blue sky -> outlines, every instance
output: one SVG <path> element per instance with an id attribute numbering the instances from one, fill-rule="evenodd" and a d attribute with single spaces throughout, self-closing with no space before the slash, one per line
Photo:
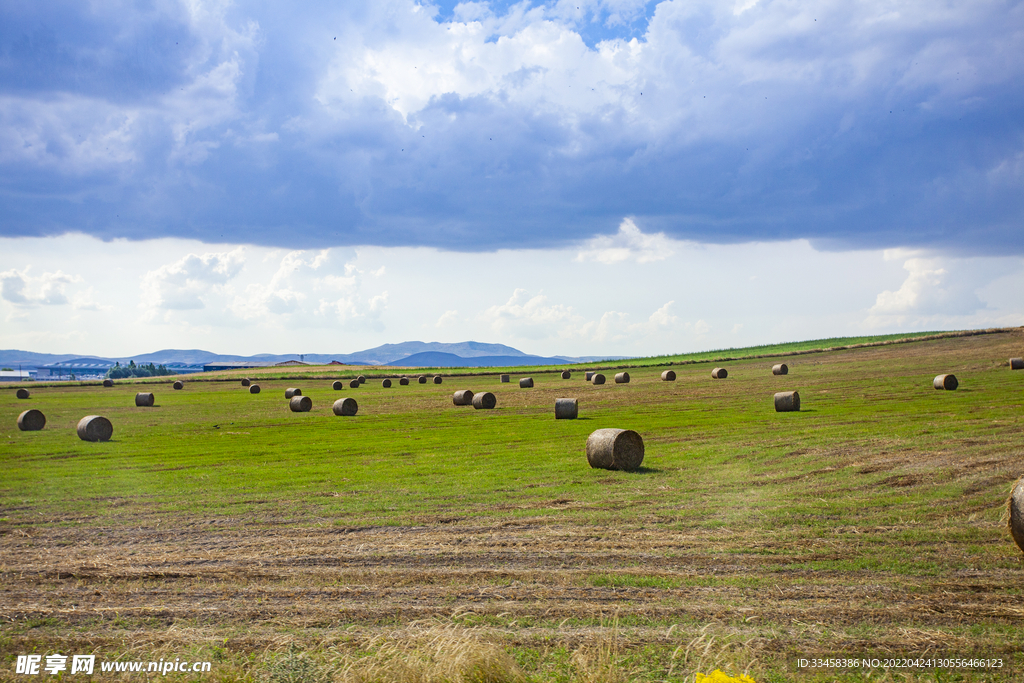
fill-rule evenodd
<path id="1" fill-rule="evenodd" d="M 630 353 L 919 327 L 1024 323 L 1024 306 L 998 298 L 995 283 L 1018 277 L 1024 263 L 1024 8 L 1021 2 L 847 2 L 575 0 L 568 2 L 421 3 L 399 0 L 292 4 L 155 0 L 148 2 L 5 2 L 0 9 L 0 234 L 4 346 L 82 344 L 82 352 L 115 353 L 100 333 L 85 333 L 111 302 L 73 309 L 84 292 L 132 291 L 139 340 L 158 328 L 194 346 L 236 347 L 242 318 L 282 330 L 295 326 L 299 309 L 323 298 L 311 289 L 295 289 L 259 316 L 233 319 L 213 289 L 246 284 L 268 290 L 288 254 L 346 271 L 375 272 L 411 249 L 449 272 L 492 262 L 480 301 L 437 280 L 413 259 L 402 274 L 411 284 L 388 283 L 337 309 L 330 319 L 346 336 L 343 349 L 322 323 L 306 351 L 345 351 L 432 333 L 523 345 L 542 353 Z M 595 332 L 607 312 L 628 328 L 693 295 L 679 270 L 716 254 L 716 271 L 742 281 L 750 265 L 777 249 L 806 256 L 791 266 L 811 272 L 828 262 L 839 291 L 865 291 L 839 318 L 825 318 L 808 302 L 793 301 L 818 326 L 785 328 L 749 321 L 709 323 L 712 311 L 742 310 L 752 291 L 698 294 L 708 308 L 674 314 L 685 333 L 645 327 L 638 348 Z M 666 264 L 659 283 L 618 282 L 632 296 L 604 310 L 582 290 L 571 294 L 526 266 L 503 268 L 494 259 L 501 254 L 570 271 L 591 264 L 576 280 L 606 281 L 627 264 Z M 518 338 L 531 324 L 499 325 L 486 312 L 515 302 L 543 298 L 592 336 L 555 331 Z M 441 316 L 478 322 L 444 332 L 420 305 L 403 310 L 404 286 L 429 293 Z M 63 306 L 83 317 L 76 339 L 56 340 L 42 313 Z M 82 265 L 116 253 L 138 263 L 119 274 Z M 674 258 L 644 260 L 644 244 L 657 244 Z M 289 352 L 284 335 L 253 351 Z M 217 283 L 202 278 L 209 263 L 224 264 Z M 652 288 L 667 292 L 646 304 Z"/>

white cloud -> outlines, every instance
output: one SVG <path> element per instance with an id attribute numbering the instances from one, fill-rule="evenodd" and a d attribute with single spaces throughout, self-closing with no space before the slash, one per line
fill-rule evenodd
<path id="1" fill-rule="evenodd" d="M 29 273 L 31 266 L 21 270 L 13 269 L 0 273 L 0 297 L 10 303 L 25 307 L 62 305 L 69 303 L 66 291 L 67 285 L 83 281 L 81 277 L 68 275 L 59 270 L 55 272 L 45 272 L 37 277 L 32 277 Z"/>
<path id="2" fill-rule="evenodd" d="M 221 287 L 240 273 L 245 263 L 245 247 L 239 247 L 229 252 L 198 254 L 191 253 L 173 263 L 164 265 L 145 274 L 142 278 L 142 295 L 141 306 L 152 315 L 157 310 L 190 310 L 205 308 L 205 299 L 218 292 Z"/>
<path id="3" fill-rule="evenodd" d="M 646 234 L 639 229 L 632 218 L 625 218 L 620 224 L 618 232 L 612 236 L 599 236 L 587 241 L 584 249 L 577 254 L 576 261 L 594 261 L 606 264 L 611 264 L 633 259 L 638 263 L 647 263 L 664 260 L 674 255 L 673 240 L 666 237 L 664 233 Z"/>
<path id="4" fill-rule="evenodd" d="M 549 304 L 547 295 L 539 294 L 529 297 L 526 289 L 516 289 L 513 294 L 506 303 L 489 307 L 481 315 L 482 319 L 489 324 L 491 329 L 499 335 L 512 336 L 529 339 L 539 339 L 552 336 L 561 336 L 574 330 L 577 325 L 583 322 L 582 317 L 574 313 L 572 308 L 559 304 Z"/>
<path id="5" fill-rule="evenodd" d="M 458 317 L 458 310 L 448 310 L 440 316 L 435 324 L 435 327 L 440 328 L 448 326 L 457 321 Z"/>
<path id="6" fill-rule="evenodd" d="M 956 268 L 956 260 L 937 257 L 930 258 L 901 250 L 887 250 L 884 257 L 888 260 L 904 260 L 903 267 L 909 274 L 898 291 L 886 290 L 879 293 L 871 310 L 873 315 L 885 315 L 915 313 L 922 314 L 964 315 L 973 313 L 984 306 L 974 291 L 979 283 L 974 278 L 966 279 L 951 277 L 950 268 Z"/>

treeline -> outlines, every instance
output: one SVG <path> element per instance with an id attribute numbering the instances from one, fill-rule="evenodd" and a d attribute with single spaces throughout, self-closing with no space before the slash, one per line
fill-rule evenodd
<path id="1" fill-rule="evenodd" d="M 152 363 L 145 365 L 137 365 L 133 360 L 126 366 L 121 366 L 118 361 L 114 367 L 110 368 L 104 377 L 111 379 L 118 379 L 136 377 L 146 377 L 170 375 L 174 373 L 166 368 L 163 364 L 156 366 Z"/>

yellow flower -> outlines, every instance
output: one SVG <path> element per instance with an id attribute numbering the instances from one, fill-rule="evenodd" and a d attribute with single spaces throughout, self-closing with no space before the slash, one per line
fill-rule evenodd
<path id="1" fill-rule="evenodd" d="M 737 677 L 730 676 L 720 670 L 716 669 L 709 675 L 705 675 L 701 673 L 697 673 L 695 683 L 756 683 L 752 678 L 744 674 Z"/>

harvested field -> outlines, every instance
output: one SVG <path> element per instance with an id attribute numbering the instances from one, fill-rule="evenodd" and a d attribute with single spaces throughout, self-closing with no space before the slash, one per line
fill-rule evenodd
<path id="1" fill-rule="evenodd" d="M 149 660 L 170 654 L 214 661 L 214 680 L 267 680 L 298 650 L 326 679 L 349 680 L 355 663 L 387 659 L 387 644 L 429 642 L 441 635 L 505 653 L 533 681 L 688 681 L 717 667 L 764 681 L 1015 681 L 1024 673 L 1020 644 L 1024 628 L 1024 565 L 1003 519 L 1009 486 L 1024 472 L 1024 375 L 1005 371 L 1024 335 L 1019 331 L 802 355 L 798 385 L 807 407 L 780 420 L 767 398 L 781 386 L 762 360 L 730 361 L 728 382 L 707 382 L 713 363 L 676 366 L 677 381 L 661 382 L 662 367 L 630 368 L 631 382 L 612 391 L 581 382 L 572 387 L 588 410 L 577 420 L 552 420 L 551 406 L 565 386 L 536 370 L 531 393 L 493 382 L 499 406 L 492 411 L 450 411 L 451 391 L 442 386 L 415 384 L 399 393 L 364 385 L 357 418 L 334 419 L 330 386 L 311 385 L 312 411 L 282 416 L 279 395 L 294 379 L 260 379 L 264 394 L 239 393 L 237 374 L 190 379 L 188 391 L 163 394 L 159 411 L 136 411 L 129 398 L 148 385 L 33 387 L 33 406 L 47 414 L 46 430 L 20 433 L 14 422 L 26 405 L 9 392 L 1 396 L 4 479 L 0 484 L 0 647 L 10 673 L 15 653 L 91 651 L 101 657 Z M 611 426 L 635 429 L 645 438 L 645 464 L 635 473 L 590 469 L 583 451 L 587 434 Z M 999 668 L 798 670 L 799 657 L 1001 658 Z M 74 424 L 83 414 L 103 414 L 118 424 L 110 443 L 86 443 L 74 436 Z M 955 393 L 932 390 L 935 366 L 957 374 L 963 384 Z"/>

